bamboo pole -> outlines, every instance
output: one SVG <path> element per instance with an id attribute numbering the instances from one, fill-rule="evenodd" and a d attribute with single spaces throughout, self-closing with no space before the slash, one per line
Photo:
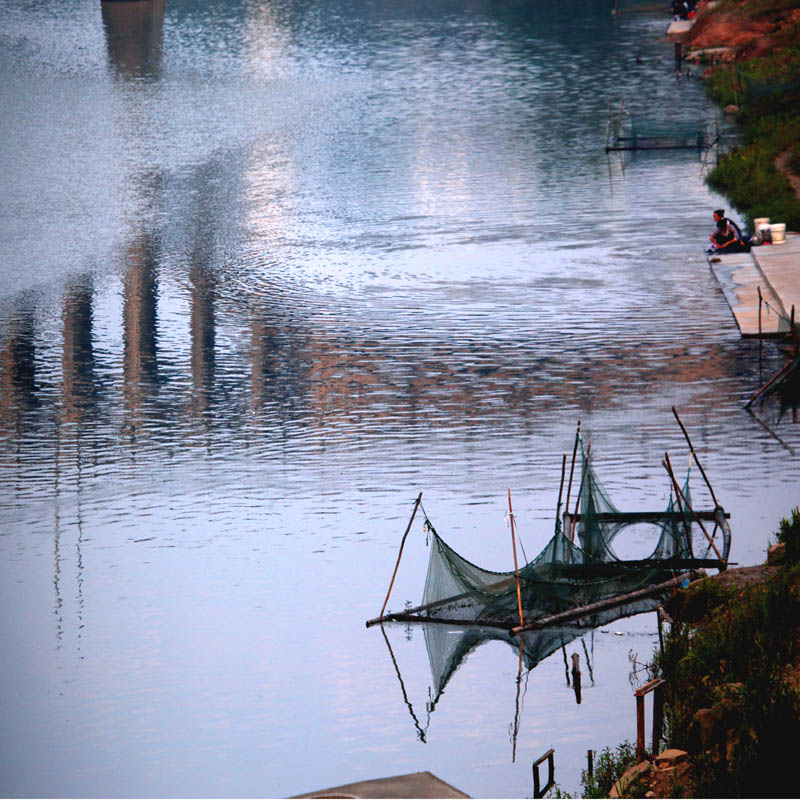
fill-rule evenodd
<path id="1" fill-rule="evenodd" d="M 763 385 L 763 350 L 762 327 L 762 307 L 763 299 L 761 289 L 759 284 L 758 289 L 759 308 L 758 317 L 759 347 L 759 384 Z"/>
<path id="2" fill-rule="evenodd" d="M 591 450 L 591 442 L 588 443 L 587 449 L 582 472 L 581 481 L 576 501 L 575 508 L 570 529 L 570 541 L 574 541 L 574 537 L 576 520 L 581 500 L 587 469 L 589 462 Z"/>
<path id="3" fill-rule="evenodd" d="M 581 423 L 579 419 L 577 426 L 573 450 L 570 473 L 566 499 L 565 503 L 565 507 L 568 511 L 571 492 L 577 448 L 580 436 Z"/>
<path id="4" fill-rule="evenodd" d="M 421 501 L 422 492 L 420 492 L 415 502 L 413 510 L 406 530 L 402 538 L 397 560 L 387 593 L 380 615 L 379 621 L 383 621 L 384 614 L 395 579 L 403 551 L 404 545 L 419 506 Z"/>
<path id="5" fill-rule="evenodd" d="M 771 386 L 788 372 L 793 367 L 793 360 L 788 361 L 754 393 L 745 405 L 745 409 L 749 409 L 755 401 L 759 399 L 766 391 Z"/>
<path id="6" fill-rule="evenodd" d="M 710 494 L 715 506 L 720 506 L 712 486 L 696 453 L 688 433 L 681 420 L 675 407 L 676 406 L 672 406 L 672 411 L 685 437 L 690 449 L 691 454 L 694 459 L 709 490 Z"/>
<path id="7" fill-rule="evenodd" d="M 662 583 L 656 584 L 625 594 L 610 598 L 543 618 L 519 627 L 512 628 L 511 633 L 515 635 L 531 630 L 535 630 L 567 622 L 635 600 L 658 594 L 674 587 L 680 586 L 684 580 L 692 580 L 699 576 L 705 576 L 705 572 L 701 569 L 680 574 Z"/>
<path id="8" fill-rule="evenodd" d="M 381 632 L 387 647 L 399 681 L 404 701 L 408 708 L 421 742 L 426 743 L 425 731 L 421 726 L 414 711 L 413 706 L 408 697 L 402 676 L 392 648 L 383 625 L 381 625 Z"/>
<path id="9" fill-rule="evenodd" d="M 701 529 L 719 560 L 724 563 L 724 561 L 716 546 L 706 530 L 699 516 L 694 511 L 679 486 L 672 469 L 668 454 L 665 451 L 665 459 L 662 463 L 667 471 L 672 481 L 676 494 L 681 500 Z"/>
<path id="10" fill-rule="evenodd" d="M 509 515 L 512 539 L 512 543 L 514 558 L 517 597 L 518 601 L 518 609 L 520 621 L 520 625 L 524 624 L 522 605 L 518 563 L 516 547 L 514 519 L 511 500 L 510 489 L 509 487 L 508 492 Z"/>
<path id="11" fill-rule="evenodd" d="M 557 506 L 556 519 L 557 523 L 560 518 L 560 513 L 562 498 L 565 476 L 566 454 L 562 454 L 562 459 L 561 478 L 558 499 Z"/>
<path id="12" fill-rule="evenodd" d="M 515 714 L 512 738 L 512 763 L 515 763 L 520 719 L 520 695 L 522 674 L 523 662 L 523 656 L 524 636 L 520 636 L 519 649 L 519 660 L 516 691 Z"/>

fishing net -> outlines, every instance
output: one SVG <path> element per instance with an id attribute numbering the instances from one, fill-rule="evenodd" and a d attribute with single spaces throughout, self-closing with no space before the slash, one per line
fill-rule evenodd
<path id="1" fill-rule="evenodd" d="M 582 452 L 583 474 L 580 490 L 580 514 L 568 537 L 557 520 L 553 536 L 537 556 L 519 569 L 519 590 L 514 572 L 496 572 L 483 569 L 461 556 L 438 535 L 428 519 L 426 525 L 431 536 L 431 548 L 422 605 L 413 611 L 425 617 L 462 623 L 504 626 L 519 624 L 519 604 L 527 622 L 631 592 L 666 580 L 676 572 L 699 566 L 717 565 L 729 557 L 730 534 L 721 509 L 715 510 L 716 520 L 713 533 L 694 531 L 694 520 L 687 507 L 692 507 L 688 472 L 679 499 L 672 498 L 664 512 L 623 513 L 616 508 L 596 477 L 588 456 Z M 614 541 L 626 526 L 644 523 L 653 526 L 655 543 L 652 551 L 643 559 L 623 559 L 615 552 Z"/>
<path id="2" fill-rule="evenodd" d="M 592 614 L 568 624 L 525 633 L 517 638 L 510 633 L 489 627 L 424 624 L 424 634 L 433 685 L 428 711 L 433 711 L 452 676 L 472 652 L 480 646 L 491 641 L 505 642 L 515 653 L 519 653 L 521 641 L 523 665 L 526 670 L 531 670 L 549 656 L 589 631 L 620 619 L 655 610 L 660 602 L 658 598 L 644 598 L 621 606 Z"/>
<path id="3" fill-rule="evenodd" d="M 771 81 L 764 81 L 742 75 L 748 101 L 754 103 L 761 101 L 789 98 L 795 102 L 800 92 L 800 74 L 790 79 L 779 82 Z"/>
<path id="4" fill-rule="evenodd" d="M 632 117 L 630 123 L 630 129 L 627 135 L 634 146 L 640 149 L 653 148 L 686 147 L 704 147 L 708 138 L 705 125 L 696 122 L 656 121 Z"/>
<path id="5" fill-rule="evenodd" d="M 777 319 L 777 332 L 786 338 L 796 337 L 800 338 L 800 320 L 793 320 L 792 316 L 787 315 L 780 310 L 774 307 L 767 301 L 763 300 L 764 311 L 767 316 L 774 315 Z"/>
<path id="6" fill-rule="evenodd" d="M 696 122 L 660 121 L 632 116 L 623 108 L 616 120 L 610 121 L 607 131 L 607 143 L 606 150 L 685 149 L 701 149 L 709 147 L 714 140 L 705 123 Z"/>

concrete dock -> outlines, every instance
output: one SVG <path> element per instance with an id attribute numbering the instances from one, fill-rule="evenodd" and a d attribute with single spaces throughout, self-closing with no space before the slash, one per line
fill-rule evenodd
<path id="1" fill-rule="evenodd" d="M 296 796 L 298 798 L 439 798 L 468 798 L 468 796 L 429 772 L 420 772 L 378 779 L 362 781 Z"/>
<path id="2" fill-rule="evenodd" d="M 709 255 L 709 264 L 720 285 L 732 312 L 742 337 L 759 337 L 759 287 L 764 301 L 761 312 L 761 338 L 774 338 L 778 336 L 780 316 L 788 320 L 795 305 L 797 321 L 800 321 L 800 234 L 787 233 L 785 243 L 753 247 L 750 253 L 736 253 L 728 255 Z"/>

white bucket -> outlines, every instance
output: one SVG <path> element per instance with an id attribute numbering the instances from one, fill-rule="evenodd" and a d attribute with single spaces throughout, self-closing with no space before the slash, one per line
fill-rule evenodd
<path id="1" fill-rule="evenodd" d="M 785 223 L 772 223 L 770 227 L 772 235 L 772 240 L 773 244 L 785 243 L 786 241 L 785 235 L 786 227 Z"/>
<path id="2" fill-rule="evenodd" d="M 769 227 L 770 219 L 768 218 L 755 218 L 754 221 L 754 233 L 758 234 L 763 227 Z"/>

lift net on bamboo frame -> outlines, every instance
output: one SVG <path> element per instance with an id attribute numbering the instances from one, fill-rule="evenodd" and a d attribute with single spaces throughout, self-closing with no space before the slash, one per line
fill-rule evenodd
<path id="1" fill-rule="evenodd" d="M 730 531 L 721 513 L 721 535 L 714 528 L 715 546 L 697 529 L 691 512 L 690 469 L 683 486 L 681 499 L 672 498 L 664 512 L 654 513 L 619 512 L 600 483 L 581 444 L 583 475 L 580 491 L 580 512 L 574 525 L 576 541 L 562 530 L 561 521 L 556 521 L 555 532 L 538 556 L 519 569 L 519 595 L 526 622 L 624 595 L 669 579 L 678 572 L 701 566 L 714 566 L 727 560 L 730 547 Z M 496 572 L 483 569 L 461 556 L 438 535 L 428 519 L 426 524 L 432 539 L 422 605 L 415 611 L 424 617 L 445 621 L 502 626 L 520 624 L 516 572 Z M 646 558 L 633 560 L 621 558 L 614 550 L 615 538 L 628 526 L 643 523 L 653 525 L 655 546 Z"/>

